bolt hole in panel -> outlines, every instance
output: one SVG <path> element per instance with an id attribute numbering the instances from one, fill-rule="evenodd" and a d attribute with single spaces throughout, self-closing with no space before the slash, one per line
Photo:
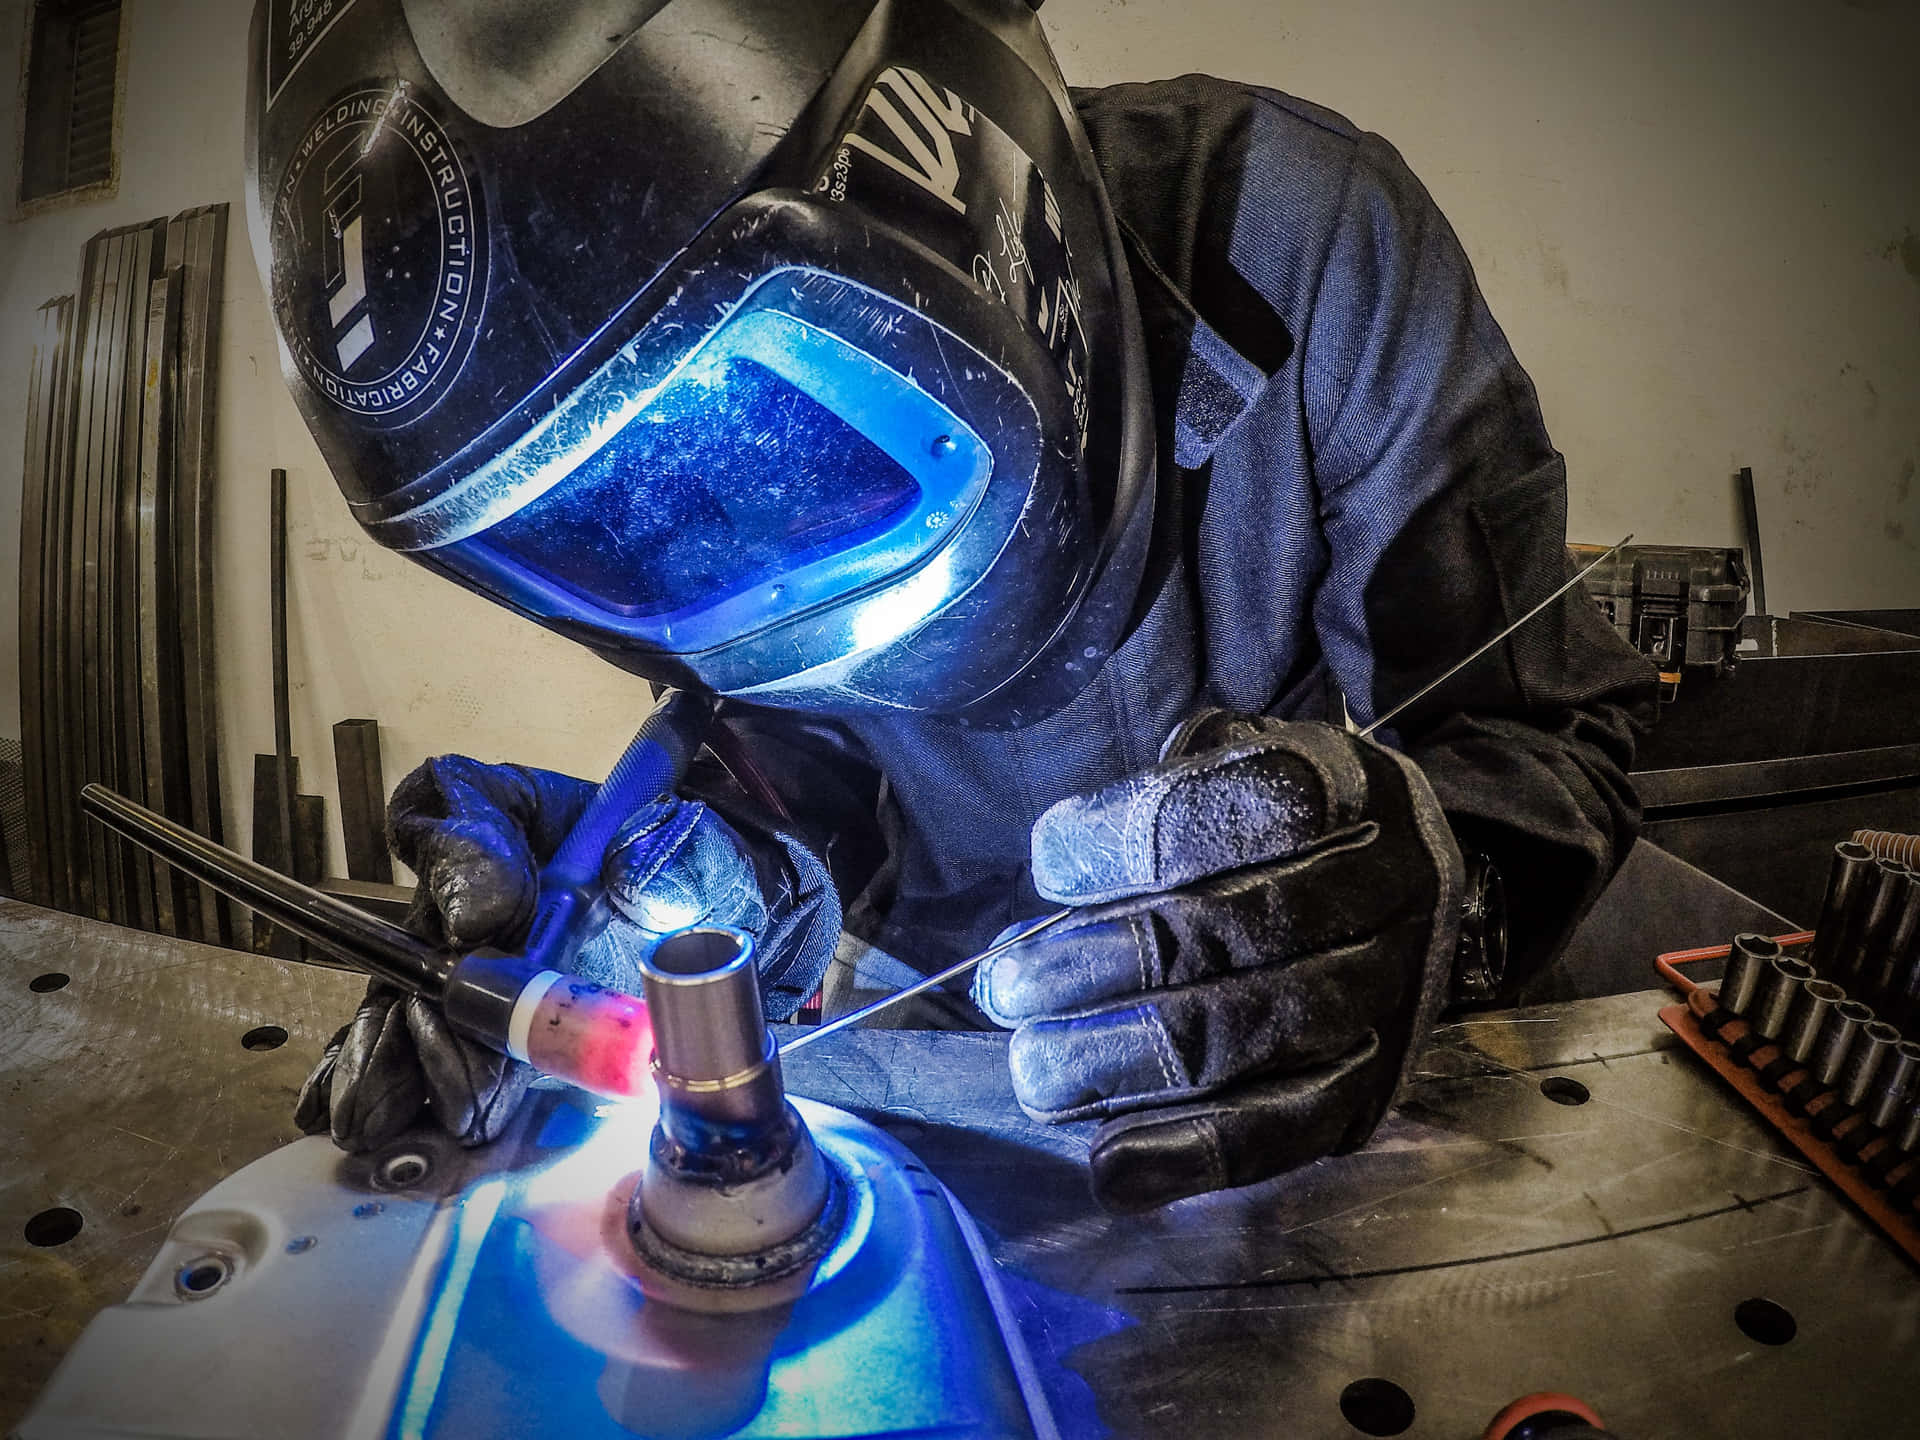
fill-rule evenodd
<path id="1" fill-rule="evenodd" d="M 185 1213 L 127 1303 L 103 1310 L 73 1347 L 18 1433 L 25 1440 L 137 1433 L 147 1438 L 264 1435 L 290 1440 L 347 1435 L 415 1440 L 511 1435 L 518 1440 L 608 1440 L 938 1434 L 945 1440 L 1056 1436 L 1032 1365 L 977 1231 L 944 1191 L 928 1184 L 909 1154 L 863 1120 L 802 1098 L 792 1101 L 852 1191 L 847 1224 L 801 1300 L 755 1316 L 707 1317 L 648 1303 L 606 1244 L 609 1200 L 639 1167 L 656 1113 L 653 1104 L 601 1105 L 576 1090 L 537 1088 L 502 1142 L 455 1156 L 406 1140 L 376 1158 L 343 1156 L 322 1136 L 300 1140 L 236 1172 Z M 424 1197 L 417 1188 L 367 1196 L 412 1160 L 447 1178 L 445 1194 Z M 194 1274 L 216 1257 L 226 1277 Z"/>
<path id="2" fill-rule="evenodd" d="M 1413 1424 L 1415 1408 L 1412 1398 L 1403 1388 L 1391 1381 L 1380 1377 L 1368 1377 L 1352 1382 L 1342 1392 L 1338 1401 L 1341 1414 L 1354 1429 L 1365 1435 L 1379 1437 L 1397 1436 L 1407 1431 Z"/>
<path id="3" fill-rule="evenodd" d="M 268 1051 L 276 1049 L 285 1044 L 289 1038 L 289 1034 L 284 1028 L 277 1025 L 263 1025 L 248 1030 L 241 1038 L 242 1047 L 250 1051 Z"/>
<path id="4" fill-rule="evenodd" d="M 1540 1082 L 1540 1091 L 1546 1098 L 1564 1106 L 1583 1106 L 1591 1097 L 1589 1089 L 1582 1082 L 1563 1076 L 1548 1076 Z"/>
<path id="5" fill-rule="evenodd" d="M 48 972 L 37 976 L 29 981 L 29 988 L 32 992 L 40 994 L 52 993 L 66 987 L 70 982 L 70 977 L 66 974 L 58 972 Z"/>
<path id="6" fill-rule="evenodd" d="M 1768 1346 L 1783 1346 L 1793 1340 L 1797 1333 L 1797 1323 L 1789 1310 L 1773 1301 L 1756 1296 L 1741 1302 L 1734 1308 L 1733 1317 L 1738 1328 L 1751 1339 Z"/>

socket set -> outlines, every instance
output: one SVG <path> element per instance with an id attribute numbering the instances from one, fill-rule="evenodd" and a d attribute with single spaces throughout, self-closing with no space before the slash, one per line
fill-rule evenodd
<path id="1" fill-rule="evenodd" d="M 1742 933 L 1728 945 L 1662 955 L 1655 967 L 1687 1002 L 1664 1008 L 1659 1017 L 1861 1207 L 1916 1263 L 1920 1263 L 1920 868 L 1920 837 L 1860 831 L 1836 847 L 1817 929 L 1776 937 Z M 1688 979 L 1681 967 L 1721 957 L 1727 962 L 1718 989 Z"/>

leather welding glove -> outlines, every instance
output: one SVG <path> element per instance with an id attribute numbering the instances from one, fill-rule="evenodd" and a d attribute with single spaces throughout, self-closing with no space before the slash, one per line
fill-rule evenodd
<path id="1" fill-rule="evenodd" d="M 485 944 L 510 948 L 524 941 L 538 902 L 538 870 L 554 853 L 595 793 L 594 785 L 550 772 L 447 755 L 426 762 L 402 780 L 390 802 L 388 820 L 393 852 L 419 876 L 407 927 L 433 943 L 464 952 Z M 415 1123 L 423 1111 L 464 1145 L 482 1144 L 499 1136 L 534 1076 L 530 1067 L 454 1032 L 436 1005 L 375 980 L 351 1022 L 333 1037 L 300 1093 L 295 1120 L 306 1133 L 328 1132 L 343 1150 L 375 1150 Z M 572 970 L 605 986 L 639 992 L 638 960 L 661 933 L 697 922 L 725 923 L 763 936 L 770 918 L 759 875 L 735 829 L 703 803 L 667 796 L 639 810 L 622 825 L 608 849 L 603 875 L 612 914 L 605 929 L 573 959 Z"/>
<path id="2" fill-rule="evenodd" d="M 1075 909 L 1072 917 L 980 967 L 974 1000 L 997 1023 L 1016 1028 L 1009 1048 L 1014 1092 L 1028 1114 L 1045 1122 L 1103 1118 L 1089 1157 L 1095 1198 L 1112 1211 L 1138 1211 L 1201 1192 L 1244 1185 L 1364 1143 L 1395 1098 L 1445 996 L 1459 924 L 1463 861 L 1427 782 L 1408 758 L 1329 726 L 1208 712 L 1175 732 L 1155 769 L 1054 805 L 1039 818 L 1031 838 L 1032 877 L 1044 898 Z"/>

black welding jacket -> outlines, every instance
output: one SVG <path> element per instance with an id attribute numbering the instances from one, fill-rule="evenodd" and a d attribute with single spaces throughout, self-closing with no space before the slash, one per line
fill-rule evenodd
<path id="1" fill-rule="evenodd" d="M 1122 226 L 1146 328 L 1159 426 L 1156 536 L 1129 638 L 1067 709 L 1024 730 L 986 732 L 925 715 L 874 715 L 836 723 L 736 708 L 729 720 L 833 873 L 851 931 L 924 973 L 965 956 L 1012 922 L 1045 912 L 1027 880 L 1029 830 L 1053 802 L 1152 765 L 1169 731 L 1198 706 L 1320 720 L 1382 715 L 1545 597 L 1567 577 L 1565 466 L 1547 436 L 1534 388 L 1487 309 L 1456 235 L 1391 146 L 1327 111 L 1278 93 L 1202 77 L 1084 92 L 1076 97 Z M 1420 763 L 1464 846 L 1490 855 L 1508 884 L 1515 980 L 1549 960 L 1624 857 L 1640 821 L 1628 777 L 1636 714 L 1650 706 L 1655 676 L 1577 590 L 1377 735 Z M 817 942 L 772 987 L 796 1003 L 825 961 Z"/>

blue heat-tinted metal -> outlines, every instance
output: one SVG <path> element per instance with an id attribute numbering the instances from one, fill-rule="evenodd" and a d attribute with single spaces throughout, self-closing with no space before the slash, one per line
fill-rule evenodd
<path id="1" fill-rule="evenodd" d="M 1021 1377 L 1024 1362 L 981 1253 L 943 1191 L 897 1144 L 844 1112 L 796 1100 L 823 1152 L 850 1186 L 847 1228 L 798 1303 L 757 1316 L 699 1317 L 647 1302 L 603 1239 L 624 1213 L 618 1181 L 652 1117 L 648 1107 L 620 1107 L 605 1113 L 583 1142 L 569 1123 L 557 1161 L 477 1186 L 465 1199 L 399 1390 L 388 1433 L 395 1440 L 429 1440 L 498 1432 L 503 1415 L 512 1417 L 515 1436 L 577 1440 L 934 1434 L 950 1437 L 1052 1436 L 1043 1404 L 1036 1421 Z"/>
<path id="2" fill-rule="evenodd" d="M 835 334 L 776 308 L 796 272 L 775 272 L 660 383 L 619 402 L 584 391 L 568 403 L 602 415 L 600 423 L 552 427 L 573 449 L 516 467 L 518 483 L 496 482 L 486 527 L 438 547 L 443 561 L 534 613 L 574 619 L 680 653 L 705 649 L 909 571 L 940 550 L 976 507 L 993 472 L 993 455 L 975 431 L 917 383 Z"/>

